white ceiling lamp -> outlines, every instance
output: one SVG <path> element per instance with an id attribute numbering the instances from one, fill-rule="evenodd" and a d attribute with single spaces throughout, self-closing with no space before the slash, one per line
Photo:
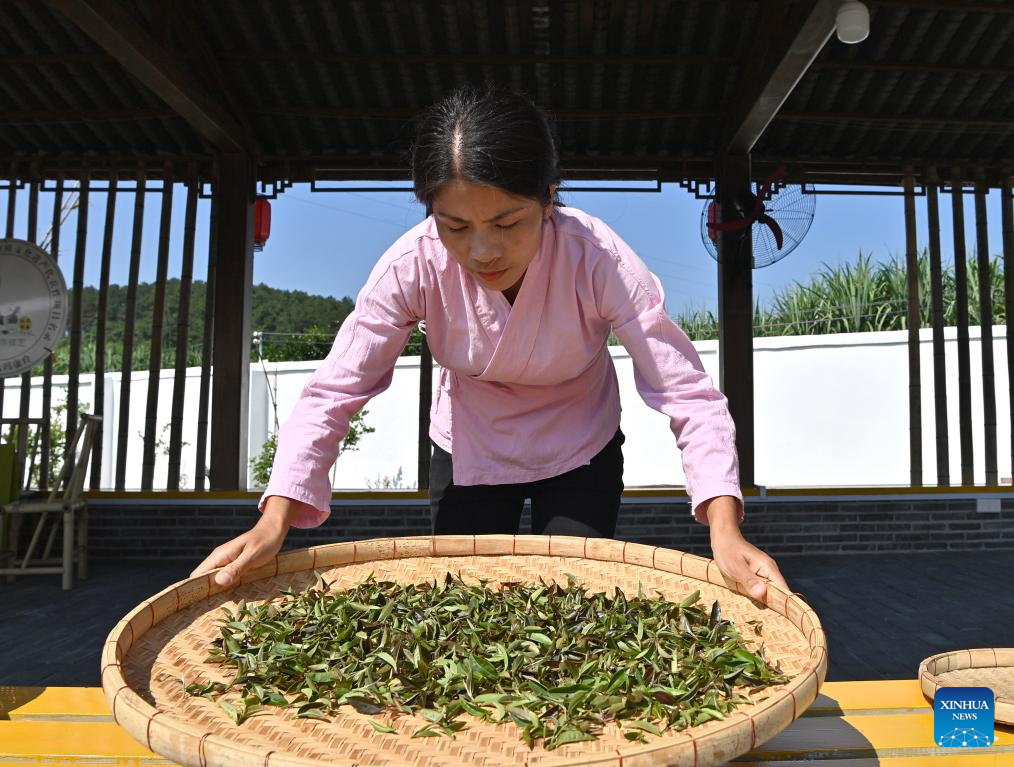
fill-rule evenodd
<path id="1" fill-rule="evenodd" d="M 854 44 L 861 42 L 869 36 L 869 11 L 865 4 L 856 0 L 847 0 L 839 5 L 836 17 L 836 30 L 838 39 L 843 43 Z"/>

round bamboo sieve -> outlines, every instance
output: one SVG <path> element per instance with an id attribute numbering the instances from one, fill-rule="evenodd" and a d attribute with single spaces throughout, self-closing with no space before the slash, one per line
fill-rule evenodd
<path id="1" fill-rule="evenodd" d="M 918 675 L 923 692 L 932 701 L 937 689 L 944 686 L 957 687 L 973 686 L 990 688 L 994 694 L 994 721 L 1014 726 L 1014 648 L 980 648 L 976 649 L 965 649 L 937 654 L 923 660 L 920 664 Z"/>
<path id="2" fill-rule="evenodd" d="M 212 573 L 176 583 L 134 608 L 112 630 L 102 652 L 101 677 L 106 699 L 116 722 L 151 750 L 188 767 L 309 767 L 322 765 L 444 767 L 455 765 L 614 765 L 622 767 L 717 764 L 743 754 L 783 730 L 815 700 L 827 669 L 826 639 L 816 613 L 799 597 L 769 585 L 765 605 L 747 596 L 739 583 L 727 582 L 714 561 L 674 550 L 610 540 L 554 536 L 469 535 L 392 538 L 335 544 L 284 553 L 269 564 L 246 573 L 240 583 L 226 588 L 216 585 Z M 219 636 L 220 607 L 269 600 L 286 586 L 299 591 L 313 582 L 316 569 L 336 588 L 353 586 L 372 572 L 379 579 L 407 583 L 428 581 L 449 571 L 471 582 L 481 577 L 492 582 L 554 580 L 564 584 L 569 572 L 591 590 L 635 594 L 640 583 L 647 594 L 659 589 L 667 599 L 681 600 L 699 588 L 704 605 L 719 599 L 724 617 L 733 621 L 754 650 L 763 645 L 765 656 L 791 678 L 787 684 L 751 693 L 754 703 L 738 708 L 724 720 L 654 737 L 645 745 L 632 745 L 612 725 L 595 741 L 569 744 L 548 752 L 540 746 L 529 750 L 513 724 L 488 724 L 467 716 L 467 726 L 453 738 L 412 738 L 410 733 L 427 721 L 420 717 L 365 716 L 346 706 L 329 722 L 296 718 L 293 710 L 273 708 L 236 726 L 214 702 L 185 694 L 182 682 L 229 681 L 217 665 L 204 663 L 210 642 Z M 376 733 L 368 719 L 396 722 L 398 735 Z M 752 618 L 764 623 L 759 637 L 744 622 Z"/>

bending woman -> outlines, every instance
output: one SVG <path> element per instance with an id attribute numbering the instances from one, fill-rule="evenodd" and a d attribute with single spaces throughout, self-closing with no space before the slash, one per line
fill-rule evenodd
<path id="1" fill-rule="evenodd" d="M 271 478 L 259 505 L 262 515 L 253 529 L 217 547 L 192 574 L 223 566 L 215 580 L 227 585 L 246 569 L 267 562 L 278 553 L 289 527 L 317 527 L 328 517 L 331 489 L 328 474 L 353 415 L 391 383 L 394 366 L 416 324 L 423 321 L 430 350 L 442 369 L 432 405 L 430 500 L 434 533 L 516 533 L 525 499 L 530 498 L 535 533 L 613 537 L 620 505 L 623 463 L 618 384 L 606 341 L 613 331 L 633 359 L 636 387 L 647 405 L 667 415 L 681 452 L 693 517 L 709 527 L 714 559 L 726 576 L 744 583 L 755 598 L 764 598 L 768 580 L 789 591 L 773 559 L 745 539 L 738 528 L 744 517 L 733 422 L 724 395 L 714 388 L 690 340 L 667 314 L 660 282 L 606 222 L 558 202 L 558 156 L 553 131 L 544 113 L 527 98 L 505 90 L 464 88 L 426 111 L 419 123 L 411 161 L 415 194 L 433 213 L 397 240 L 379 260 L 338 333 L 330 353 L 310 379 L 280 432 Z"/>

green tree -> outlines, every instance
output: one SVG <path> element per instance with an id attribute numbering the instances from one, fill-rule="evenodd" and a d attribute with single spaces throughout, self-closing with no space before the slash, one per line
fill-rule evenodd
<path id="1" fill-rule="evenodd" d="M 253 481 L 258 486 L 266 486 L 269 480 L 277 449 L 277 426 L 275 430 L 263 444 L 259 453 L 250 461 Z M 341 452 L 357 450 L 362 439 L 367 434 L 375 432 L 375 428 L 366 424 L 365 420 L 368 410 L 361 410 L 354 415 L 350 421 L 348 432 L 341 444 Z"/>
<path id="2" fill-rule="evenodd" d="M 281 290 L 260 284 L 253 287 L 252 328 L 278 335 L 266 336 L 278 349 L 269 359 L 292 360 L 322 358 L 318 348 L 293 346 L 294 356 L 285 354 L 286 339 L 308 331 L 328 335 L 328 349 L 338 328 L 354 307 L 354 301 L 348 297 L 313 296 L 301 291 Z M 125 319 L 127 312 L 127 287 L 113 284 L 107 287 L 105 370 L 112 372 L 122 369 Z M 151 345 L 151 324 L 155 295 L 155 284 L 141 282 L 136 289 L 134 319 L 132 371 L 148 370 Z M 87 373 L 95 370 L 97 323 L 99 291 L 89 285 L 81 293 L 81 373 Z M 196 280 L 192 285 L 187 331 L 187 366 L 200 365 L 203 345 L 206 284 Z M 177 326 L 181 280 L 169 279 L 165 286 L 165 305 L 160 366 L 169 369 L 175 365 Z M 54 374 L 69 373 L 70 343 L 68 334 L 54 350 Z M 41 375 L 44 367 L 40 363 L 32 375 Z"/>

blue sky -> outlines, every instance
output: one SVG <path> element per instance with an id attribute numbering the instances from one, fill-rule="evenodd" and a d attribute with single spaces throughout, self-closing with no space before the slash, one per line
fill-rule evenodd
<path id="1" fill-rule="evenodd" d="M 316 294 L 355 297 L 376 260 L 399 235 L 422 217 L 423 210 L 408 191 L 369 193 L 356 192 L 312 193 L 307 185 L 296 185 L 272 201 L 272 233 L 267 247 L 255 257 L 254 282 Z M 602 192 L 563 192 L 564 202 L 602 218 L 620 234 L 659 277 L 666 292 L 666 305 L 671 314 L 702 308 L 717 308 L 716 265 L 701 243 L 698 229 L 703 202 L 676 185 L 666 184 L 660 193 Z M 793 281 L 806 282 L 826 265 L 855 261 L 860 250 L 880 261 L 904 256 L 905 236 L 902 196 L 820 195 L 817 199 L 814 222 L 802 245 L 776 264 L 754 271 L 754 293 L 763 303 Z M 127 282 L 133 195 L 118 196 L 111 280 L 122 285 Z M 85 284 L 98 285 L 106 193 L 92 195 L 88 221 Z M 156 271 L 160 194 L 147 194 L 141 273 L 142 281 L 153 281 Z M 185 195 L 179 186 L 175 191 L 169 275 L 180 276 L 182 254 L 181 242 Z M 206 272 L 208 200 L 199 201 L 194 277 L 203 280 Z M 63 226 L 60 261 L 69 286 L 72 281 L 77 212 L 72 212 Z M 988 198 L 990 254 L 999 254 L 1002 248 L 999 197 L 995 190 Z M 944 262 L 952 261 L 951 207 L 949 194 L 941 196 L 941 236 Z M 974 197 L 965 194 L 966 239 L 969 256 L 975 251 Z M 21 191 L 16 206 L 16 237 L 27 235 L 27 192 Z M 52 196 L 41 194 L 39 238 L 47 231 L 52 215 Z M 916 199 L 919 249 L 927 243 L 925 199 Z M 8 197 L 0 193 L 0 221 L 5 220 Z M 576 182 L 571 186 L 587 186 L 592 182 Z"/>
<path id="2" fill-rule="evenodd" d="M 370 193 L 310 193 L 307 188 L 294 187 L 274 202 L 272 238 L 255 260 L 255 280 L 279 287 L 354 296 L 364 282 L 375 260 L 403 230 L 420 220 L 424 212 L 408 192 Z M 664 185 L 661 193 L 564 192 L 564 201 L 603 219 L 622 236 L 663 282 L 668 310 L 673 314 L 693 308 L 717 308 L 717 265 L 700 242 L 700 217 L 704 202 L 676 185 Z M 814 221 L 802 244 L 778 263 L 754 271 L 754 294 L 764 301 L 793 281 L 806 282 L 826 264 L 855 261 L 860 250 L 882 260 L 904 256 L 905 240 L 903 197 L 823 195 L 818 196 Z M 995 191 L 988 200 L 990 252 L 997 255 L 1001 249 L 999 198 Z M 944 261 L 953 260 L 950 197 L 944 195 L 941 199 L 941 236 Z M 975 251 L 974 198 L 965 194 L 966 239 L 969 255 Z M 920 249 L 927 242 L 925 200 L 919 197 L 917 204 Z"/>

